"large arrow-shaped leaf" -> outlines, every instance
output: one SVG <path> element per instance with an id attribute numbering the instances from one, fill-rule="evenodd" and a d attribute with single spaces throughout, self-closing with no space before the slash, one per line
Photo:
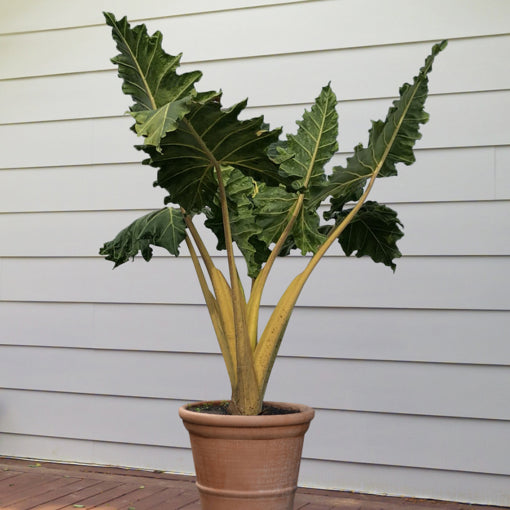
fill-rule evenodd
<path id="1" fill-rule="evenodd" d="M 123 91 L 133 97 L 134 105 L 129 109 L 136 122 L 134 129 L 139 135 L 145 137 L 145 144 L 159 148 L 160 140 L 169 132 L 177 129 L 178 123 L 190 110 L 192 98 L 200 103 L 219 96 L 217 92 L 196 93 L 195 84 L 202 76 L 201 72 L 195 71 L 178 75 L 176 70 L 180 64 L 181 55 L 175 56 L 167 54 L 162 48 L 162 36 L 159 31 L 150 37 L 144 24 L 132 28 L 125 17 L 117 21 L 112 13 L 104 13 L 107 24 L 112 27 L 112 34 L 120 54 L 113 58 L 112 62 L 118 66 L 119 76 L 124 80 Z"/>
<path id="2" fill-rule="evenodd" d="M 191 112 L 179 124 L 178 129 L 167 134 L 161 142 L 159 149 L 148 147 L 142 147 L 151 157 L 147 162 L 153 166 L 158 167 L 157 184 L 169 192 L 168 202 L 178 203 L 189 212 L 199 212 L 206 206 L 212 206 L 217 189 L 217 181 L 215 175 L 215 167 L 235 167 L 245 174 L 258 180 L 276 183 L 283 180 L 278 173 L 278 168 L 268 157 L 266 153 L 267 146 L 278 139 L 280 130 L 268 131 L 264 129 L 262 117 L 241 121 L 237 118 L 246 105 L 244 101 L 228 109 L 222 109 L 218 102 L 212 101 L 204 104 L 194 103 Z"/>
<path id="3" fill-rule="evenodd" d="M 292 186 L 297 190 L 310 188 L 314 186 L 320 186 L 325 179 L 324 166 L 332 157 L 338 149 L 337 139 L 338 133 L 338 117 L 335 107 L 338 100 L 328 84 L 322 90 L 309 111 L 305 110 L 302 120 L 297 121 L 299 128 L 296 135 L 288 134 L 286 146 L 277 150 L 283 160 L 279 169 L 284 175 L 295 179 Z M 290 156 L 285 159 L 285 155 Z"/>
<path id="4" fill-rule="evenodd" d="M 385 121 L 372 122 L 367 149 L 360 145 L 355 148 L 354 156 L 348 159 L 346 167 L 335 167 L 324 192 L 317 194 L 319 200 L 331 194 L 331 209 L 324 214 L 326 219 L 334 218 L 339 229 L 350 212 L 343 210 L 346 203 L 361 199 L 368 179 L 397 175 L 396 163 L 411 164 L 415 159 L 413 150 L 415 142 L 422 137 L 418 128 L 428 120 L 428 114 L 423 110 L 428 91 L 428 74 L 431 70 L 435 56 L 446 47 L 446 40 L 434 47 L 411 85 L 406 83 L 400 89 L 400 98 L 394 102 L 387 115 Z M 368 255 L 377 262 L 381 262 L 395 269 L 393 258 L 401 256 L 395 244 L 402 234 L 398 226 L 399 222 L 394 212 L 377 204 L 366 206 L 356 213 L 363 218 L 354 217 L 351 224 L 346 226 L 338 240 L 347 254 L 357 251 L 357 256 Z"/>
<path id="5" fill-rule="evenodd" d="M 261 237 L 268 244 L 277 239 L 293 216 L 297 213 L 291 233 L 292 242 L 304 253 L 315 252 L 325 239 L 324 235 L 319 231 L 320 219 L 316 211 L 319 204 L 311 201 L 309 197 L 314 190 L 322 187 L 325 181 L 324 166 L 332 157 L 337 150 L 338 118 L 336 111 L 336 98 L 329 85 L 324 87 L 314 103 L 310 111 L 305 111 L 302 120 L 297 122 L 299 129 L 295 135 L 288 135 L 286 143 L 276 147 L 277 155 L 272 156 L 274 160 L 280 162 L 280 173 L 292 181 L 292 185 L 296 192 L 288 193 L 284 188 L 263 188 L 254 199 L 259 208 L 259 222 L 264 228 Z"/>
<path id="6" fill-rule="evenodd" d="M 104 244 L 99 253 L 115 263 L 115 268 L 133 258 L 140 252 L 145 260 L 149 261 L 152 257 L 152 250 L 151 245 L 166 248 L 172 255 L 179 256 L 179 244 L 186 238 L 186 228 L 183 216 L 180 210 L 166 207 L 148 214 L 136 220 L 123 230 L 111 241 Z"/>
<path id="7" fill-rule="evenodd" d="M 431 54 L 426 60 L 418 75 L 414 79 L 413 84 L 404 84 L 400 90 L 400 98 L 394 102 L 387 115 L 385 121 L 373 122 L 369 135 L 369 141 L 366 149 L 360 145 L 355 148 L 354 156 L 348 159 L 346 167 L 335 167 L 325 191 L 320 194 L 318 198 L 325 198 L 328 194 L 332 197 L 331 202 L 332 206 L 328 216 L 332 217 L 343 208 L 346 202 L 357 200 L 361 195 L 366 183 L 374 174 L 380 177 L 396 175 L 396 163 L 411 164 L 415 159 L 413 151 L 415 142 L 422 137 L 418 127 L 428 121 L 428 114 L 423 110 L 428 91 L 428 74 L 431 70 L 435 56 L 446 47 L 446 41 L 434 46 Z"/>
<path id="8" fill-rule="evenodd" d="M 197 93 L 194 87 L 202 75 L 198 71 L 178 75 L 175 71 L 179 64 L 180 56 L 167 55 L 161 47 L 162 36 L 158 31 L 150 37 L 144 24 L 131 28 L 125 17 L 118 22 L 112 14 L 105 13 L 106 21 L 110 25 L 120 53 L 112 61 L 118 66 L 119 74 L 124 80 L 123 91 L 131 95 L 135 102 L 131 111 L 136 120 L 136 132 L 145 137 L 145 144 L 139 147 L 151 156 L 146 162 L 159 169 L 157 183 L 169 192 L 168 202 L 178 203 L 190 213 L 201 211 L 205 205 L 211 205 L 218 189 L 213 170 L 221 167 L 232 166 L 259 180 L 275 183 L 285 180 L 278 174 L 278 168 L 266 155 L 267 146 L 277 141 L 280 130 L 268 131 L 261 117 L 242 121 L 238 120 L 238 115 L 246 107 L 246 100 L 229 109 L 221 109 L 219 93 Z"/>
<path id="9" fill-rule="evenodd" d="M 158 31 L 149 36 L 145 25 L 138 25 L 132 28 L 125 17 L 117 21 L 112 13 L 104 13 L 107 24 L 112 27 L 112 34 L 120 54 L 113 58 L 112 62 L 118 66 L 119 76 L 124 80 L 123 87 L 124 93 L 131 95 L 135 103 L 130 111 L 155 110 L 169 103 L 190 95 L 194 89 L 195 83 L 203 76 L 199 70 L 177 75 L 176 70 L 180 64 L 181 55 L 173 56 L 166 53 L 162 48 L 162 34 Z"/>

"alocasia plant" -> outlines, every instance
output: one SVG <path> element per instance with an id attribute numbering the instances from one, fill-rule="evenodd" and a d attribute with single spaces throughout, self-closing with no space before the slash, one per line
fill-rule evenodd
<path id="1" fill-rule="evenodd" d="M 414 163 L 413 146 L 420 137 L 419 126 L 429 119 L 424 107 L 428 91 L 428 75 L 435 57 L 446 45 L 446 41 L 435 45 L 411 84 L 403 84 L 384 121 L 372 122 L 367 145 L 358 145 L 344 167 L 338 166 L 327 176 L 323 168 L 337 151 L 338 119 L 336 109 L 337 99 L 329 85 L 324 87 L 309 111 L 304 112 L 296 134 L 280 139 L 281 129 L 271 130 L 260 117 L 239 121 L 239 114 L 246 108 L 246 101 L 223 109 L 219 92 L 198 92 L 195 87 L 201 76 L 199 71 L 177 74 L 180 57 L 166 54 L 161 46 L 162 36 L 158 31 L 150 37 L 144 24 L 131 28 L 126 18 L 118 20 L 111 13 L 105 13 L 106 22 L 110 26 L 120 54 L 112 59 L 123 81 L 123 91 L 135 101 L 129 112 L 135 120 L 133 128 L 145 141 L 137 147 L 149 155 L 144 163 L 158 169 L 156 184 L 169 192 L 165 202 L 177 207 L 164 207 L 135 221 L 104 246 L 99 252 L 118 266 L 139 253 L 148 261 L 152 256 L 151 245 L 162 247 L 177 256 L 182 242 L 187 244 L 226 365 L 232 389 L 230 413 L 252 415 L 259 413 L 272 367 L 293 308 L 308 277 L 331 245 L 338 240 L 346 255 L 366 256 L 395 269 L 394 259 L 401 256 L 396 244 L 403 234 L 397 214 L 387 206 L 366 199 L 377 178 L 397 175 L 396 163 Z M 293 249 L 311 255 L 306 268 L 291 281 L 260 335 L 258 326 L 261 296 L 276 257 L 289 254 Z M 206 215 L 205 225 L 218 237 L 218 248 L 227 251 L 228 278 L 215 266 L 193 222 L 198 215 Z M 249 296 L 244 293 L 234 257 L 233 242 L 243 254 L 252 283 Z M 324 203 L 330 203 L 322 222 L 318 209 Z"/>

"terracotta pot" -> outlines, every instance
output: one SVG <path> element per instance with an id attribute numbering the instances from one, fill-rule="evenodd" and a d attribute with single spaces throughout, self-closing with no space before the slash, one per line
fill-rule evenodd
<path id="1" fill-rule="evenodd" d="M 304 435 L 314 415 L 314 410 L 304 405 L 269 402 L 270 405 L 293 409 L 299 411 L 293 414 L 248 416 L 217 415 L 191 411 L 185 405 L 178 410 L 189 433 L 197 478 L 196 484 L 199 491 L 203 510 L 292 510 L 297 483 Z"/>

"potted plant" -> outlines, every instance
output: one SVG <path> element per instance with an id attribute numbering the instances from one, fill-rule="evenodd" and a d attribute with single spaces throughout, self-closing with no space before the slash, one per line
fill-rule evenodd
<path id="1" fill-rule="evenodd" d="M 144 24 L 132 28 L 125 18 L 117 20 L 113 14 L 104 13 L 120 54 L 112 59 L 123 81 L 123 91 L 135 101 L 130 110 L 136 133 L 144 139 L 138 148 L 149 154 L 144 163 L 158 169 L 156 184 L 168 191 L 167 206 L 137 219 L 99 250 L 116 267 L 140 253 L 146 261 L 152 258 L 152 246 L 160 246 L 177 257 L 182 242 L 188 247 L 233 390 L 229 401 L 205 402 L 182 407 L 179 412 L 190 434 L 203 509 L 292 509 L 304 434 L 314 413 L 308 406 L 264 402 L 265 391 L 290 315 L 309 276 L 331 245 L 338 241 L 346 255 L 367 256 L 396 270 L 394 260 L 401 255 L 395 243 L 404 235 L 396 213 L 387 206 L 366 199 L 377 178 L 397 175 L 396 163 L 414 163 L 413 146 L 420 135 L 418 127 L 429 119 L 424 109 L 429 75 L 435 57 L 446 45 L 446 41 L 435 45 L 411 84 L 403 84 L 384 121 L 372 122 L 366 147 L 358 144 L 345 166 L 336 166 L 328 176 L 323 169 L 338 149 L 336 98 L 329 85 L 325 86 L 309 111 L 305 111 L 296 134 L 280 139 L 281 129 L 270 129 L 262 117 L 239 120 L 247 101 L 223 109 L 220 92 L 198 92 L 195 87 L 202 74 L 198 71 L 177 74 L 180 57 L 167 54 L 161 47 L 162 35 L 158 31 L 150 37 Z M 264 328 L 259 331 L 259 310 L 262 294 L 276 257 L 288 255 L 293 249 L 310 256 L 306 268 L 290 282 Z M 206 215 L 205 226 L 216 235 L 219 249 L 227 251 L 228 275 L 224 275 L 215 265 L 194 222 L 199 215 Z M 233 245 L 243 254 L 252 289 L 243 289 Z M 317 208 L 328 201 L 329 205 L 322 222 Z"/>

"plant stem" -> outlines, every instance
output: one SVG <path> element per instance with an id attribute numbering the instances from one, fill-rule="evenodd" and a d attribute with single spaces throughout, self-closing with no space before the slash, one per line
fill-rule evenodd
<path id="1" fill-rule="evenodd" d="M 232 294 L 232 300 L 234 315 L 236 346 L 237 378 L 232 397 L 232 410 L 241 414 L 256 414 L 260 412 L 262 403 L 260 401 L 253 360 L 253 354 L 248 335 L 246 313 L 246 304 L 235 262 L 228 210 L 227 198 L 220 165 L 215 159 L 215 164 L 223 222 L 224 232 Z"/>
<path id="2" fill-rule="evenodd" d="M 257 341 L 258 319 L 262 294 L 266 282 L 273 265 L 277 257 L 281 251 L 285 242 L 290 234 L 297 219 L 302 206 L 304 202 L 304 194 L 300 194 L 297 201 L 293 212 L 284 230 L 277 241 L 267 260 L 256 279 L 253 282 L 247 309 L 247 317 L 250 340 L 252 349 L 256 349 Z"/>
<path id="3" fill-rule="evenodd" d="M 217 306 L 222 328 L 224 334 L 229 348 L 229 354 L 232 359 L 233 365 L 236 368 L 236 356 L 234 319 L 231 289 L 220 270 L 216 268 L 191 218 L 187 215 L 183 208 L 181 208 L 187 226 L 191 233 L 206 267 L 214 292 L 216 298 Z"/>
<path id="4" fill-rule="evenodd" d="M 235 262 L 226 191 L 223 180 L 221 165 L 207 146 L 200 135 L 196 131 L 188 119 L 182 119 L 214 167 L 217 179 L 226 248 L 232 298 L 232 304 L 234 317 L 237 371 L 236 383 L 233 389 L 231 408 L 237 413 L 251 415 L 260 413 L 262 405 L 258 388 L 253 359 L 253 353 L 249 341 L 246 318 L 246 306 Z"/>
<path id="5" fill-rule="evenodd" d="M 215 267 L 211 257 L 202 240 L 202 239 L 193 223 L 192 218 L 187 214 L 185 210 L 181 206 L 181 210 L 186 225 L 190 232 L 196 244 L 200 254 L 203 260 L 209 275 L 212 281 L 211 273 L 214 267 Z"/>
<path id="6" fill-rule="evenodd" d="M 261 337 L 255 353 L 255 360 L 258 382 L 263 391 L 265 390 L 282 338 L 297 300 L 305 284 L 313 270 L 335 240 L 347 226 L 358 211 L 362 206 L 371 190 L 380 168 L 381 164 L 373 174 L 363 194 L 349 214 L 331 233 L 311 259 L 303 271 L 295 277 L 279 301 L 272 314 Z"/>
<path id="7" fill-rule="evenodd" d="M 231 384 L 235 386 L 236 378 L 236 374 L 235 365 L 221 319 L 221 315 L 218 310 L 218 303 L 210 291 L 208 286 L 197 255 L 191 240 L 186 236 L 185 241 L 188 247 L 205 301 L 210 315 L 217 338 L 225 363 Z"/>
<path id="8" fill-rule="evenodd" d="M 227 198 L 220 164 L 205 143 L 200 135 L 196 131 L 191 123 L 188 119 L 184 118 L 183 121 L 190 131 L 213 166 L 217 177 L 220 202 L 225 241 L 229 271 L 230 283 L 234 294 L 234 288 L 238 287 L 238 282 L 233 247 L 232 237 L 229 218 Z"/>
<path id="9" fill-rule="evenodd" d="M 307 265 L 302 274 L 306 274 L 306 280 L 320 260 L 324 255 L 333 243 L 341 234 L 352 220 L 366 200 L 372 188 L 380 168 L 374 172 L 363 194 L 354 207 L 344 219 L 337 226 L 332 229 L 324 243 L 320 246 Z"/>

